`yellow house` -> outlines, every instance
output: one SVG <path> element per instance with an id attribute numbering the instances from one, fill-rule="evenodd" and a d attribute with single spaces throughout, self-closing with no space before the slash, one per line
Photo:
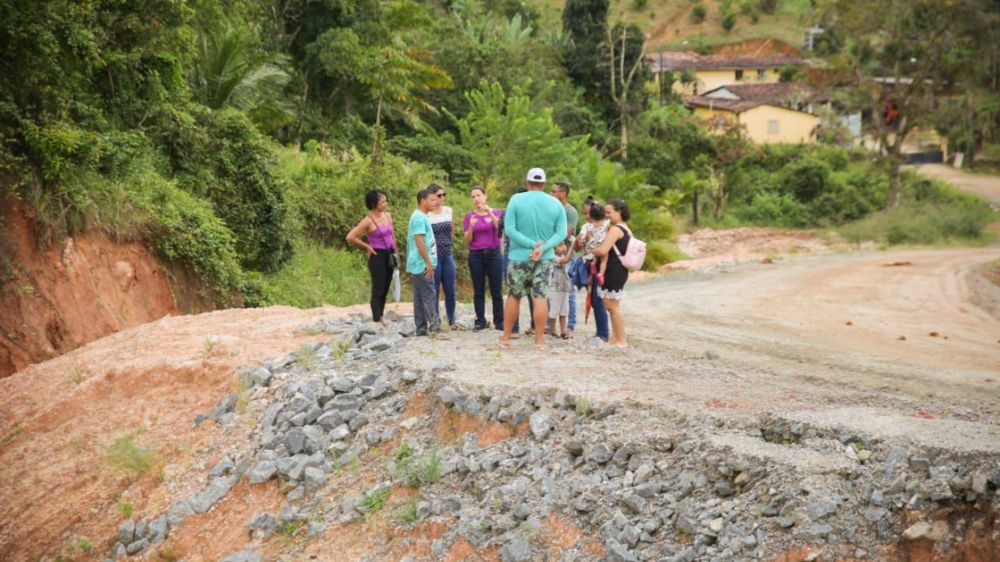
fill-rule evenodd
<path id="1" fill-rule="evenodd" d="M 791 55 L 702 55 L 691 52 L 678 51 L 656 53 L 646 57 L 651 68 L 655 82 L 659 87 L 666 73 L 672 73 L 672 90 L 679 95 L 695 95 L 713 90 L 721 86 L 732 84 L 754 84 L 779 82 L 781 68 L 785 66 L 801 66 L 805 64 L 802 58 Z"/>
<path id="2" fill-rule="evenodd" d="M 743 127 L 748 138 L 757 143 L 815 143 L 818 123 L 818 117 L 810 112 L 816 102 L 820 102 L 809 89 L 799 85 L 786 83 L 769 84 L 747 84 L 722 86 L 699 96 L 688 96 L 684 101 L 711 129 L 720 130 L 736 125 Z"/>

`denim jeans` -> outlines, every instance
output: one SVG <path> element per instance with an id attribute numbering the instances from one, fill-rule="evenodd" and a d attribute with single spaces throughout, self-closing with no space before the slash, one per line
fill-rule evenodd
<path id="1" fill-rule="evenodd" d="M 577 321 L 577 288 L 573 286 L 569 294 L 569 309 L 567 327 L 570 332 L 575 332 L 575 329 Z"/>
<path id="2" fill-rule="evenodd" d="M 596 276 L 591 279 L 590 290 L 591 304 L 596 326 L 596 336 L 606 341 L 609 339 L 609 317 L 602 298 L 598 295 L 598 286 Z"/>
<path id="3" fill-rule="evenodd" d="M 435 309 L 440 319 L 438 298 L 442 285 L 444 286 L 445 303 L 446 313 L 449 325 L 454 325 L 455 320 L 456 300 L 456 275 L 455 264 L 453 256 L 443 257 L 438 256 L 438 266 L 434 272 L 434 303 Z"/>
<path id="4" fill-rule="evenodd" d="M 486 281 L 489 285 L 494 327 L 499 330 L 503 330 L 503 310 L 504 306 L 502 284 L 504 273 L 504 259 L 497 247 L 492 249 L 474 250 L 469 251 L 468 263 L 474 292 L 473 296 L 475 315 L 475 327 L 481 329 L 486 326 L 485 309 L 485 299 Z"/>

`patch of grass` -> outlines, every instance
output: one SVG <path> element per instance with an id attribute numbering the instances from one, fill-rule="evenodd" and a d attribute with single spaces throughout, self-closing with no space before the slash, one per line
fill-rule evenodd
<path id="1" fill-rule="evenodd" d="M 0 446 L 5 446 L 9 444 L 15 440 L 23 431 L 23 427 L 19 424 L 15 424 L 0 440 Z"/>
<path id="2" fill-rule="evenodd" d="M 94 545 L 89 539 L 85 537 L 81 537 L 76 543 L 75 547 L 85 553 L 91 553 L 94 549 Z"/>
<path id="3" fill-rule="evenodd" d="M 275 304 L 287 304 L 303 308 L 311 308 L 327 304 L 343 306 L 367 301 L 370 284 L 364 255 L 361 251 L 326 247 L 311 241 L 299 240 L 294 246 L 293 258 L 279 272 L 263 275 L 263 283 L 268 300 Z"/>
<path id="4" fill-rule="evenodd" d="M 586 397 L 580 397 L 576 403 L 576 412 L 579 416 L 584 417 L 588 416 L 591 411 L 591 405 L 589 399 Z"/>
<path id="5" fill-rule="evenodd" d="M 411 445 L 406 441 L 402 441 L 396 453 L 395 458 L 396 462 L 405 462 L 412 458 L 415 452 Z"/>
<path id="6" fill-rule="evenodd" d="M 83 379 L 83 374 L 82 370 L 79 366 L 74 364 L 70 370 L 68 377 L 69 381 L 75 386 L 80 384 Z"/>
<path id="7" fill-rule="evenodd" d="M 119 500 L 117 504 L 117 509 L 121 516 L 126 519 L 130 519 L 132 517 L 134 510 L 134 506 L 131 501 L 123 500 Z"/>
<path id="8" fill-rule="evenodd" d="M 250 394 L 250 385 L 246 378 L 238 374 L 236 375 L 232 384 L 232 389 L 237 398 L 235 407 L 235 411 L 240 414 L 245 414 L 249 402 Z"/>
<path id="9" fill-rule="evenodd" d="M 295 352 L 296 358 L 296 362 L 303 366 L 308 371 L 314 370 L 317 366 L 317 361 L 315 352 L 311 346 L 307 345 L 303 345 Z"/>
<path id="10" fill-rule="evenodd" d="M 209 358 L 215 346 L 217 345 L 218 341 L 217 339 L 211 336 L 207 336 L 202 340 L 203 350 L 203 358 Z"/>
<path id="11" fill-rule="evenodd" d="M 177 562 L 179 559 L 175 552 L 172 544 L 160 547 L 159 549 L 152 554 L 151 559 L 154 562 Z"/>
<path id="12" fill-rule="evenodd" d="M 890 210 L 874 214 L 840 228 L 839 232 L 848 242 L 855 243 L 872 241 L 890 246 L 901 245 L 980 245 L 988 243 L 991 238 L 983 231 L 993 216 L 988 207 L 977 200 L 958 202 L 926 203 L 906 204 Z"/>
<path id="13" fill-rule="evenodd" d="M 424 483 L 432 484 L 438 482 L 442 477 L 442 471 L 443 461 L 437 449 L 434 449 L 421 465 L 421 478 Z"/>
<path id="14" fill-rule="evenodd" d="M 391 488 L 385 488 L 363 496 L 362 503 L 366 508 L 368 514 L 374 514 L 381 510 L 386 504 L 391 494 Z"/>
<path id="15" fill-rule="evenodd" d="M 107 449 L 107 460 L 113 466 L 135 477 L 139 476 L 150 471 L 157 465 L 157 455 L 155 449 L 147 446 L 137 446 L 132 435 L 117 438 Z"/>
<path id="16" fill-rule="evenodd" d="M 419 518 L 417 508 L 419 497 L 415 496 L 405 502 L 401 509 L 397 511 L 395 516 L 397 520 L 406 523 L 411 523 L 416 522 Z"/>

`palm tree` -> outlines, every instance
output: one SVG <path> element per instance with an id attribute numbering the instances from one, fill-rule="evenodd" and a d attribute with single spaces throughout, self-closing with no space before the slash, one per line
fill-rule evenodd
<path id="1" fill-rule="evenodd" d="M 245 111 L 254 122 L 264 131 L 270 131 L 289 123 L 295 115 L 281 97 L 290 77 L 284 69 L 288 61 L 284 55 L 263 52 L 255 34 L 247 28 L 228 25 L 220 30 L 199 30 L 196 61 L 189 81 L 196 100 L 214 110 L 231 107 Z"/>

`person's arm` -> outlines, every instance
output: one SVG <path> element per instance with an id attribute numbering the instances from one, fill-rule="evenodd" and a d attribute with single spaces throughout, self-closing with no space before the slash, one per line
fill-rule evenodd
<path id="1" fill-rule="evenodd" d="M 426 268 L 424 276 L 428 279 L 433 279 L 434 275 L 434 270 L 427 247 L 424 240 L 424 234 L 417 234 L 414 236 L 418 251 L 418 252 L 424 261 Z"/>
<path id="2" fill-rule="evenodd" d="M 553 248 L 558 244 L 563 242 L 567 237 L 567 225 L 566 211 L 560 206 L 560 211 L 557 215 L 556 227 L 554 230 L 554 234 L 547 240 L 543 242 L 540 248 L 541 252 L 544 253 Z"/>
<path id="3" fill-rule="evenodd" d="M 464 235 L 464 240 L 467 246 L 471 244 L 473 237 L 473 232 L 477 216 L 473 211 L 465 215 L 462 226 Z"/>
<path id="4" fill-rule="evenodd" d="M 516 202 L 512 200 L 512 204 L 508 206 L 505 216 L 504 232 L 514 245 L 515 242 L 518 246 L 530 248 L 535 246 L 536 241 L 529 238 L 517 230 L 516 211 Z"/>
<path id="5" fill-rule="evenodd" d="M 600 246 L 592 251 L 593 256 L 604 257 L 608 255 L 611 251 L 612 246 L 620 239 L 624 236 L 620 228 L 616 228 L 611 230 L 609 226 L 609 230 Z"/>
<path id="6" fill-rule="evenodd" d="M 360 239 L 360 235 L 371 231 L 368 229 L 370 217 L 366 216 L 347 234 L 346 239 L 347 242 L 360 248 L 364 249 L 369 257 L 373 255 L 375 251 L 371 246 Z"/>

